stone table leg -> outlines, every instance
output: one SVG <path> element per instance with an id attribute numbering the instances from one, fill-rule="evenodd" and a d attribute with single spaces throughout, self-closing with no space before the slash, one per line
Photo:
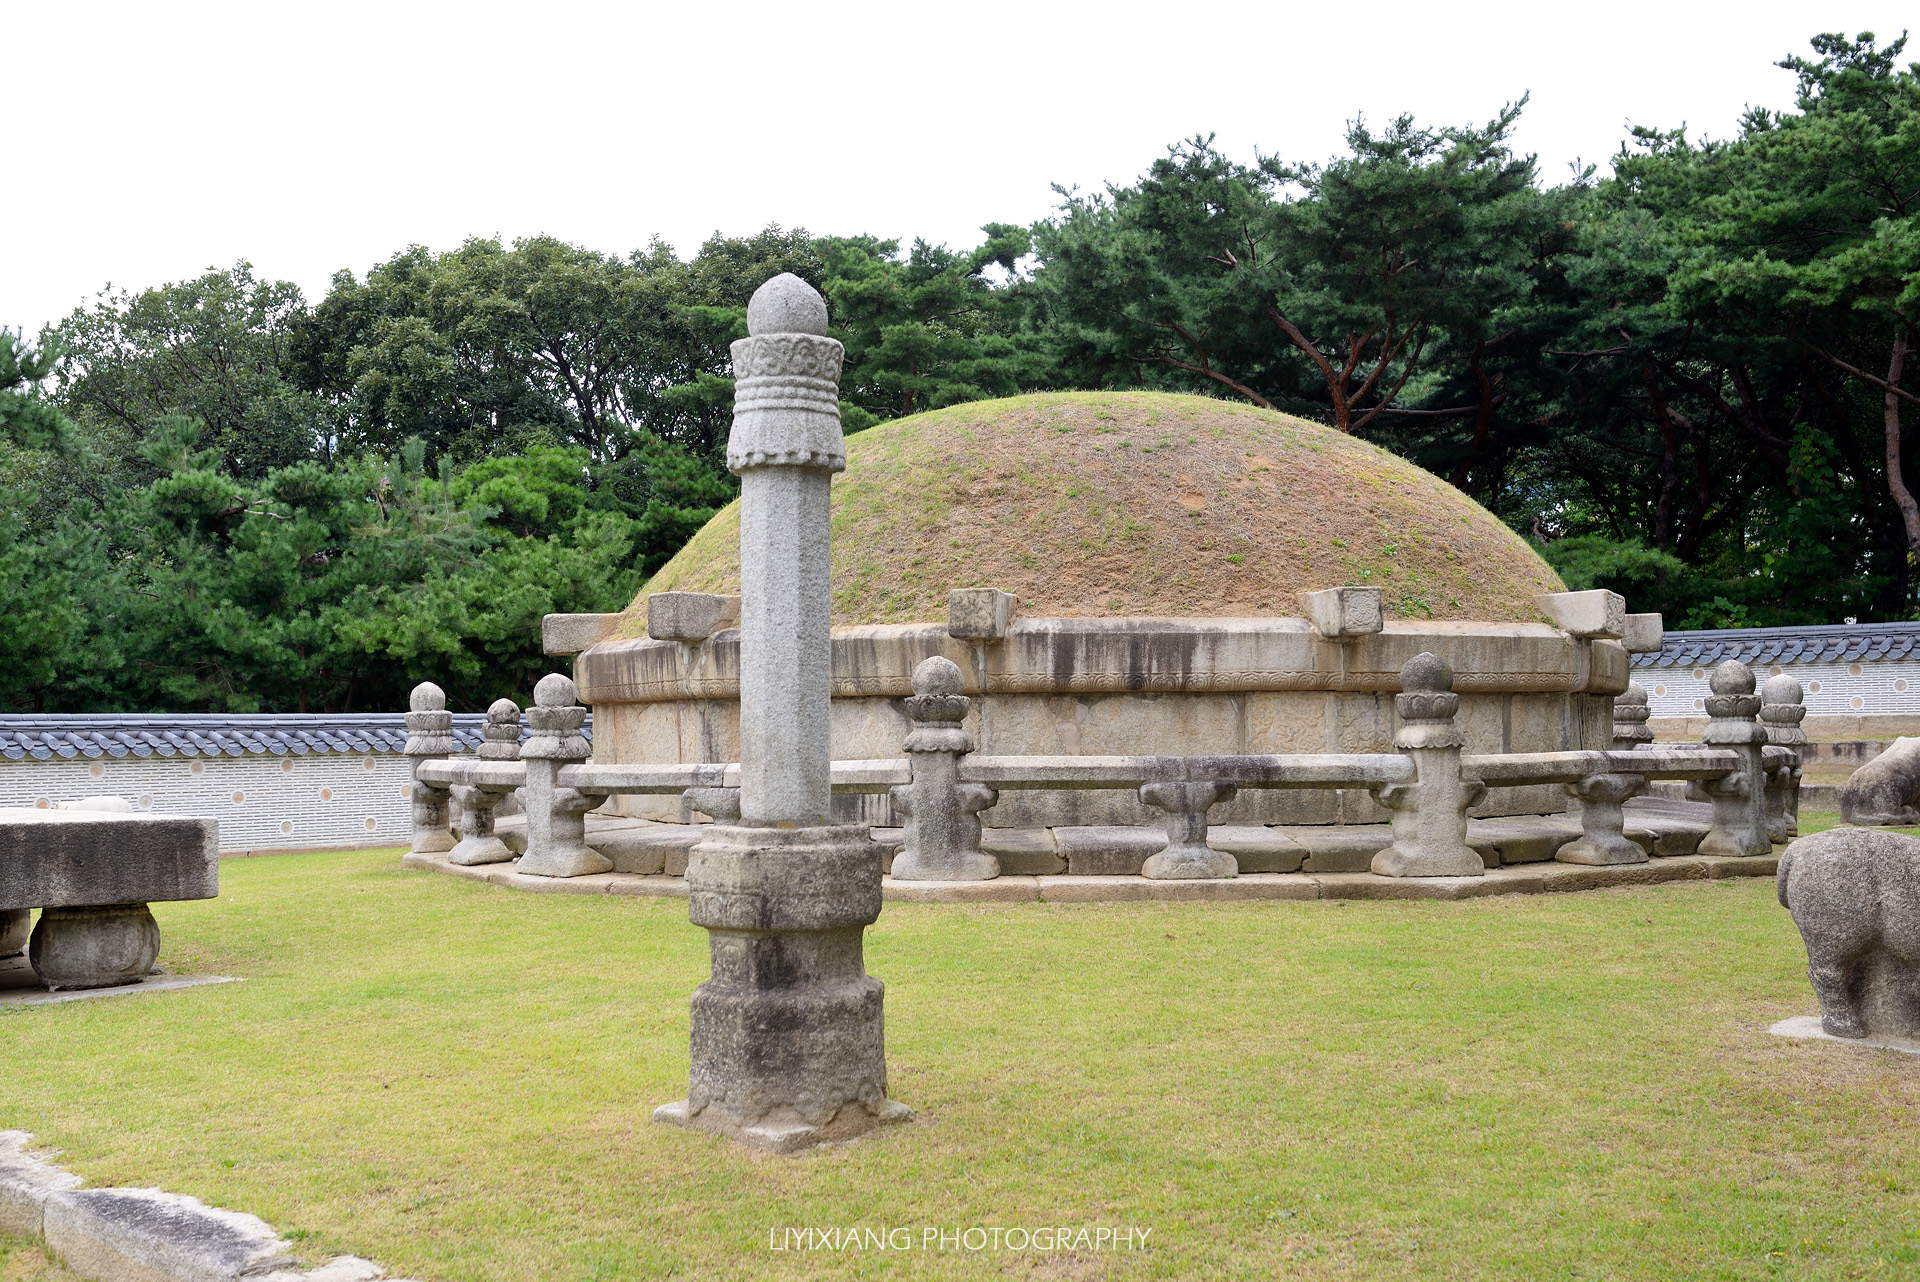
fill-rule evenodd
<path id="1" fill-rule="evenodd" d="M 28 952 L 33 970 L 50 990 L 99 988 L 140 982 L 150 971 L 160 948 L 160 931 L 146 903 L 100 906 L 44 908 L 33 930 Z"/>

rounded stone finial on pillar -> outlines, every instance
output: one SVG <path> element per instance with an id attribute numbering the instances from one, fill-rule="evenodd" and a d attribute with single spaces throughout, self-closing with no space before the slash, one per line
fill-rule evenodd
<path id="1" fill-rule="evenodd" d="M 521 708 L 510 699 L 501 698 L 489 706 L 483 731 L 483 741 L 478 750 L 479 758 L 491 760 L 518 760 L 520 753 L 521 729 Z"/>
<path id="2" fill-rule="evenodd" d="M 446 710 L 446 697 L 444 691 L 433 682 L 422 682 L 415 686 L 410 695 L 410 710 L 415 713 L 426 712 L 438 712 Z"/>
<path id="3" fill-rule="evenodd" d="M 1702 781 L 1702 788 L 1714 805 L 1712 824 L 1696 851 L 1701 855 L 1723 857 L 1765 856 L 1771 851 L 1766 794 L 1767 779 L 1763 750 L 1768 733 L 1756 720 L 1762 704 L 1752 671 L 1746 664 L 1729 658 L 1715 668 L 1710 679 L 1710 693 L 1703 702 L 1711 719 L 1702 737 L 1708 746 L 1733 751 L 1741 761 L 1740 768 L 1722 777 Z"/>
<path id="4" fill-rule="evenodd" d="M 1785 673 L 1772 677 L 1761 686 L 1760 720 L 1770 747 L 1787 750 L 1785 758 L 1768 771 L 1767 810 L 1769 840 L 1776 844 L 1791 840 L 1798 835 L 1797 810 L 1803 772 L 1801 752 L 1809 740 L 1800 726 L 1806 715 L 1801 684 Z"/>
<path id="5" fill-rule="evenodd" d="M 826 335 L 829 321 L 828 310 L 823 296 L 803 279 L 791 273 L 783 273 L 765 281 L 755 292 L 748 303 L 747 318 L 749 335 L 791 334 Z"/>
<path id="6" fill-rule="evenodd" d="M 572 679 L 560 673 L 549 673 L 534 686 L 535 704 L 540 707 L 567 707 L 576 703 L 576 689 Z"/>
<path id="7" fill-rule="evenodd" d="M 962 694 L 964 686 L 963 675 L 958 665 L 946 657 L 936 655 L 921 661 L 911 673 L 911 686 L 917 696 L 949 696 Z"/>
<path id="8" fill-rule="evenodd" d="M 410 711 L 403 716 L 409 734 L 402 751 L 411 759 L 413 779 L 410 788 L 412 820 L 411 853 L 425 855 L 445 853 L 454 847 L 449 811 L 450 793 L 446 787 L 420 779 L 419 772 L 422 762 L 452 756 L 458 749 L 451 733 L 452 713 L 447 711 L 444 690 L 429 681 L 418 684 L 410 694 Z"/>

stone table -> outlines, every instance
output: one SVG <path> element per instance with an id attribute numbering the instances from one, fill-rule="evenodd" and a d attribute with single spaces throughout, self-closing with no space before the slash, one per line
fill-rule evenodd
<path id="1" fill-rule="evenodd" d="M 215 898 L 218 893 L 218 824 L 212 819 L 138 813 L 0 808 L 0 949 L 17 954 L 29 909 L 43 910 L 26 945 L 32 968 L 49 989 L 85 989 L 138 982 L 149 972 L 159 949 L 159 929 L 147 905 L 152 902 Z"/>

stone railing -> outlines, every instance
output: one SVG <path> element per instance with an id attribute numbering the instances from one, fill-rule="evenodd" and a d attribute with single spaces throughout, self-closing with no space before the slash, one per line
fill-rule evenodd
<path id="1" fill-rule="evenodd" d="M 1553 856 L 1560 862 L 1597 865 L 1646 862 L 1649 852 L 1626 834 L 1624 804 L 1659 780 L 1685 781 L 1714 806 L 1700 854 L 1758 856 L 1796 835 L 1801 705 L 1797 683 L 1777 677 L 1756 695 L 1751 671 L 1731 660 L 1715 670 L 1708 706 L 1713 718 L 1701 745 L 1652 745 L 1646 727 L 1646 694 L 1635 685 L 1617 699 L 1612 751 L 1466 754 L 1449 669 L 1441 659 L 1424 653 L 1405 664 L 1395 705 L 1394 753 L 1188 756 L 996 756 L 977 753 L 966 723 L 972 705 L 955 664 L 935 655 L 915 669 L 903 759 L 832 762 L 832 792 L 888 795 L 907 823 L 891 874 L 896 880 L 977 881 L 999 876 L 998 860 L 981 848 L 980 812 L 996 804 L 1003 790 L 1126 789 L 1165 814 L 1166 848 L 1146 860 L 1142 874 L 1153 879 L 1224 878 L 1239 873 L 1233 855 L 1207 846 L 1207 813 L 1245 789 L 1354 789 L 1367 791 L 1392 813 L 1392 842 L 1372 860 L 1375 874 L 1396 877 L 1479 876 L 1485 861 L 1466 841 L 1469 814 L 1490 787 L 1559 784 L 1579 806 L 1583 834 Z M 607 871 L 611 863 L 586 844 L 584 816 L 611 795 L 683 795 L 692 809 L 726 823 L 739 820 L 739 764 L 620 765 L 588 763 L 572 681 L 556 673 L 541 680 L 527 717 L 533 737 L 518 745 L 519 708 L 503 699 L 490 709 L 487 739 L 476 758 L 449 758 L 443 695 L 431 684 L 417 688 L 408 720 L 414 767 L 414 850 L 461 864 L 504 862 L 513 855 L 492 831 L 492 812 L 509 793 L 522 789 L 527 811 L 525 874 L 564 877 Z"/>

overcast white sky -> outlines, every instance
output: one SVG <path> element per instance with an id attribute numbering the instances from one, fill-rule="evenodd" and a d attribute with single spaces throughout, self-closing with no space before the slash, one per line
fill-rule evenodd
<path id="1" fill-rule="evenodd" d="M 1128 182 L 1173 140 L 1211 130 L 1231 155 L 1323 159 L 1340 149 L 1345 120 L 1413 112 L 1424 124 L 1482 122 L 1525 90 L 1534 95 L 1516 137 L 1556 183 L 1576 157 L 1605 162 L 1630 122 L 1729 134 L 1744 105 L 1790 106 L 1793 77 L 1770 65 L 1819 30 L 1874 31 L 1887 42 L 1920 10 L 1883 0 L 1474 4 L 1128 3 L 592 3 L 103 3 L 0 5 L 9 159 L 0 187 L 0 324 L 35 331 L 107 287 L 145 288 L 243 258 L 319 298 L 336 269 L 364 270 L 413 242 L 449 249 L 469 236 L 549 234 L 600 250 L 627 252 L 658 234 L 687 257 L 707 235 L 782 226 L 973 245 L 982 222 L 1036 220 L 1055 204 L 1049 186 Z"/>

